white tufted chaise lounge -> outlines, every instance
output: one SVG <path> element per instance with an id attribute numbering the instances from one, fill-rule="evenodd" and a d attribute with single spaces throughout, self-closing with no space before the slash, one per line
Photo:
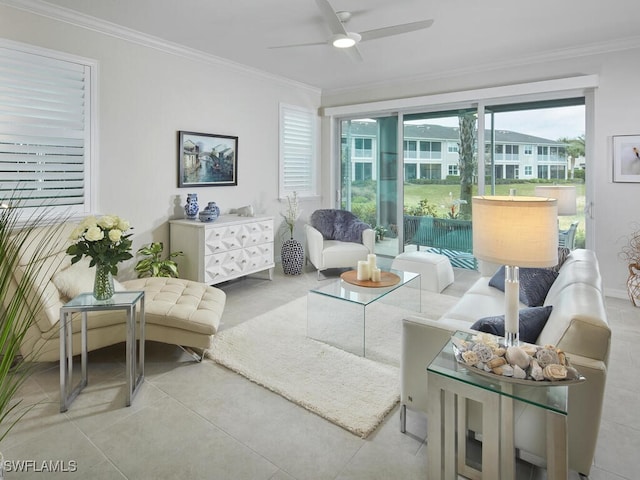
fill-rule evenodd
<path id="1" fill-rule="evenodd" d="M 128 290 L 145 290 L 145 338 L 150 340 L 203 350 L 208 349 L 218 328 L 227 298 L 223 290 L 201 283 L 182 279 L 166 278 L 147 278 L 125 281 L 120 285 Z M 71 257 L 66 254 L 70 234 L 76 225 L 68 223 L 63 225 L 63 231 L 53 247 L 47 247 L 47 256 L 39 260 L 42 264 L 38 281 L 33 284 L 34 308 L 37 312 L 36 321 L 29 329 L 21 345 L 20 352 L 27 359 L 38 361 L 58 361 L 60 352 L 59 339 L 59 321 L 60 309 L 74 294 L 67 288 L 60 289 L 57 285 L 69 286 L 60 281 L 63 270 L 71 280 L 77 280 L 76 290 L 84 286 L 81 291 L 91 291 L 92 287 L 87 285 L 87 278 L 91 278 L 94 269 L 84 268 L 80 263 L 70 266 Z M 88 319 L 88 351 L 126 341 L 125 312 L 117 311 L 90 312 Z M 11 281 L 15 286 L 33 253 L 29 245 L 42 245 L 36 239 L 20 250 L 20 261 Z M 75 317 L 72 324 L 74 338 L 73 355 L 80 353 L 79 317 Z M 50 231 L 45 228 L 37 228 L 32 233 L 35 237 L 45 235 Z"/>

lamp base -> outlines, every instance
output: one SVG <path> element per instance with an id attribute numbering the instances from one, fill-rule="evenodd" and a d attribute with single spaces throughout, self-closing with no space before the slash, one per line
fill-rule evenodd
<path id="1" fill-rule="evenodd" d="M 506 331 L 505 334 L 505 340 L 506 346 L 517 346 L 520 344 L 519 339 L 519 332 L 510 332 Z"/>
<path id="2" fill-rule="evenodd" d="M 516 266 L 505 265 L 505 338 L 507 346 L 515 346 L 519 344 L 519 268 Z"/>

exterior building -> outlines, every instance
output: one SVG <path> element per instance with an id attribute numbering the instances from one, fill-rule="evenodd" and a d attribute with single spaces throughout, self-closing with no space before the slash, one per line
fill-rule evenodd
<path id="1" fill-rule="evenodd" d="M 567 145 L 556 141 L 511 131 L 495 130 L 493 137 L 489 129 L 485 133 L 485 166 L 489 175 L 493 164 L 495 179 L 567 179 L 569 175 L 569 168 L 566 150 Z M 405 124 L 403 144 L 404 156 L 404 180 L 427 179 L 439 180 L 459 175 L 459 128 L 428 124 Z M 376 123 L 363 120 L 350 122 L 349 134 L 342 134 L 343 159 L 350 159 L 352 180 L 362 180 L 377 179 L 377 168 L 378 148 Z"/>

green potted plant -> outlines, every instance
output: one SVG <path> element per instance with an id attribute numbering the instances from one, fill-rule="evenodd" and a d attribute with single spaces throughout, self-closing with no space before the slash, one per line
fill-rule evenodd
<path id="1" fill-rule="evenodd" d="M 137 250 L 137 254 L 146 257 L 136 263 L 135 270 L 138 274 L 138 278 L 151 277 L 169 277 L 178 278 L 179 275 L 177 263 L 171 259 L 183 255 L 183 251 L 171 252 L 167 258 L 163 260 L 161 258 L 164 246 L 162 242 L 153 242 Z"/>
<path id="2" fill-rule="evenodd" d="M 26 361 L 22 361 L 20 354 L 20 346 L 27 332 L 35 322 L 40 310 L 37 305 L 41 302 L 34 301 L 34 291 L 38 290 L 38 283 L 44 282 L 47 273 L 56 269 L 60 265 L 40 261 L 50 255 L 50 249 L 59 239 L 62 232 L 61 224 L 50 224 L 51 212 L 46 209 L 25 218 L 19 197 L 11 195 L 0 200 L 0 290 L 0 444 L 13 427 L 35 404 L 25 405 L 22 398 L 16 398 L 20 388 L 34 368 L 37 352 Z M 22 264 L 23 272 L 18 281 L 14 280 L 13 272 Z M 30 251 L 26 260 L 21 256 Z M 57 220 L 63 223 L 64 217 Z"/>

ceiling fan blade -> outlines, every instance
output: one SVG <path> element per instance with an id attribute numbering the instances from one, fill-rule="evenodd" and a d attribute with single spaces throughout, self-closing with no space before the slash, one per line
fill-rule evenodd
<path id="1" fill-rule="evenodd" d="M 293 44 L 281 45 L 266 47 L 269 49 L 280 49 L 289 48 L 302 47 L 313 46 L 324 45 L 328 45 L 328 41 L 324 41 L 320 42 L 304 43 L 297 44 Z"/>
<path id="2" fill-rule="evenodd" d="M 331 31 L 334 35 L 347 33 L 343 24 L 337 16 L 335 11 L 328 1 L 329 0 L 316 0 L 316 3 L 323 16 L 325 20 L 328 24 Z"/>
<path id="3" fill-rule="evenodd" d="M 351 59 L 356 62 L 363 62 L 363 58 L 361 54 L 361 53 L 357 47 L 357 45 L 353 46 L 345 49 L 347 54 L 348 54 Z"/>
<path id="4" fill-rule="evenodd" d="M 380 28 L 362 32 L 359 32 L 361 36 L 361 41 L 364 41 L 381 38 L 410 32 L 428 28 L 433 24 L 433 20 L 431 18 L 430 20 L 426 20 Z"/>

